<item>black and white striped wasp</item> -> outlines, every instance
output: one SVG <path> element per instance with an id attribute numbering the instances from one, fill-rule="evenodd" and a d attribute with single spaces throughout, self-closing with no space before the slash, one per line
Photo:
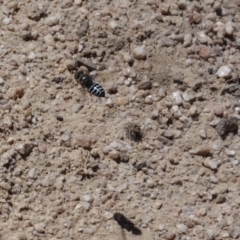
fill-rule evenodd
<path id="1" fill-rule="evenodd" d="M 105 92 L 101 85 L 93 81 L 93 79 L 87 74 L 86 74 L 82 71 L 77 71 L 76 73 L 75 71 L 74 77 L 78 83 L 80 83 L 83 88 L 84 88 L 90 93 L 98 97 L 105 97 Z"/>

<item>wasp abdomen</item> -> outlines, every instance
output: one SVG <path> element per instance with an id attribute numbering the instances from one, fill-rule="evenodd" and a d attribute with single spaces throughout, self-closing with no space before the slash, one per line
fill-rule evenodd
<path id="1" fill-rule="evenodd" d="M 100 84 L 94 82 L 91 77 L 87 74 L 84 74 L 83 71 L 77 71 L 74 76 L 78 83 L 80 83 L 82 87 L 86 89 L 92 94 L 98 97 L 105 97 L 105 92 L 101 85 L 98 85 Z"/>
<path id="2" fill-rule="evenodd" d="M 105 92 L 103 88 L 97 83 L 93 83 L 92 85 L 88 90 L 90 93 L 96 96 L 101 97 L 105 97 Z"/>

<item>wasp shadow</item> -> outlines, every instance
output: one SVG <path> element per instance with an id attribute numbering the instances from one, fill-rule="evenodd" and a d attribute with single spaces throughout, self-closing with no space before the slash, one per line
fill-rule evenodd
<path id="1" fill-rule="evenodd" d="M 114 220 L 119 224 L 122 229 L 126 229 L 128 232 L 132 232 L 132 234 L 137 235 L 141 235 L 142 233 L 140 229 L 135 226 L 133 222 L 132 222 L 122 214 L 120 213 L 115 213 L 113 216 Z"/>

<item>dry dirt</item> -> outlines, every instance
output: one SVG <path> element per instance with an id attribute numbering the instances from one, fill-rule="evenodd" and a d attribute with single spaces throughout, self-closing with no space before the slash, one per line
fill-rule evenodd
<path id="1" fill-rule="evenodd" d="M 240 44 L 240 1 L 213 0 L 195 1 L 181 0 L 177 1 L 139 0 L 101 0 L 97 1 L 67 0 L 39 1 L 29 0 L 0 0 L 0 17 L 1 21 L 0 38 L 0 133 L 1 137 L 0 156 L 0 240 L 136 240 L 160 240 L 240 239 L 240 218 L 239 214 L 240 198 L 240 135 L 238 129 L 238 122 L 240 110 L 239 94 Z M 82 89 L 73 76 L 77 70 L 84 70 L 106 90 L 106 98 L 99 98 Z"/>

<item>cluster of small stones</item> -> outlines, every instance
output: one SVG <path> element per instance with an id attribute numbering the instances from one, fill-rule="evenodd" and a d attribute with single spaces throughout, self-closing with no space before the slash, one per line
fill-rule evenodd
<path id="1" fill-rule="evenodd" d="M 1 115 L 0 124 L 1 145 L 0 150 L 0 239 L 5 240 L 115 239 L 121 232 L 113 217 L 116 212 L 122 213 L 142 231 L 143 239 L 189 240 L 194 239 L 240 239 L 240 219 L 239 215 L 240 197 L 239 191 L 240 177 L 239 165 L 240 143 L 237 120 L 239 119 L 240 103 L 236 97 L 224 91 L 231 79 L 236 79 L 240 68 L 239 0 L 169 1 L 146 0 L 142 1 L 125 1 L 93 0 L 15 1 L 3 0 L 0 9 L 1 28 L 0 37 L 0 111 Z M 83 94 L 74 79 L 72 73 L 78 65 L 89 72 L 106 90 L 106 100 Z M 133 122 L 139 125 L 143 134 L 143 141 L 135 142 L 130 140 L 125 125 Z M 128 239 L 132 239 L 131 233 L 126 232 Z"/>

